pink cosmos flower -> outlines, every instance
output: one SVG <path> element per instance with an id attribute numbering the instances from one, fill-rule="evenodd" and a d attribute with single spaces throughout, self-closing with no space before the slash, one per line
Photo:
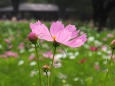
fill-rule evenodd
<path id="1" fill-rule="evenodd" d="M 87 39 L 86 36 L 87 38 L 86 34 L 81 34 L 83 35 L 79 36 L 78 35 L 80 31 L 81 30 L 76 30 L 76 27 L 74 25 L 70 25 L 70 24 L 65 27 L 64 26 L 60 21 L 54 22 L 52 24 L 50 28 L 50 30 L 48 30 L 48 28 L 43 24 L 39 21 L 35 23 L 31 23 L 30 26 L 31 29 L 33 33 L 37 34 L 39 39 L 42 39 L 48 41 L 54 42 L 56 43 L 65 45 L 71 47 L 79 47 L 84 44 L 84 41 L 85 43 Z"/>

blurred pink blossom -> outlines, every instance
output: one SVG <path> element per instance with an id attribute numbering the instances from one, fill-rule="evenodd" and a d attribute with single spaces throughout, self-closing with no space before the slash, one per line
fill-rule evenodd
<path id="1" fill-rule="evenodd" d="M 7 58 L 7 55 L 3 54 L 1 54 L 0 57 L 5 58 Z"/>
<path id="2" fill-rule="evenodd" d="M 106 41 L 107 41 L 107 38 L 104 38 L 101 40 Z"/>
<path id="3" fill-rule="evenodd" d="M 53 57 L 53 53 L 50 51 L 47 52 L 42 55 L 46 58 L 52 59 Z M 54 58 L 54 62 L 55 66 L 57 66 L 55 65 L 60 66 L 56 63 L 60 61 L 59 58 L 60 60 L 60 55 L 58 54 L 56 54 Z"/>
<path id="4" fill-rule="evenodd" d="M 5 42 L 9 44 L 12 42 L 8 39 L 4 39 Z"/>
<path id="5" fill-rule="evenodd" d="M 114 56 L 113 54 L 112 59 L 115 63 L 115 55 Z M 111 59 L 111 53 L 108 57 Z"/>
<path id="6" fill-rule="evenodd" d="M 111 37 L 111 38 L 115 36 L 112 34 L 107 34 L 107 37 Z"/>
<path id="7" fill-rule="evenodd" d="M 5 52 L 6 57 L 7 56 L 14 57 L 18 57 L 18 54 L 14 52 L 10 51 L 9 51 Z"/>
<path id="8" fill-rule="evenodd" d="M 53 57 L 53 55 L 51 51 L 47 51 L 49 52 L 44 53 L 44 57 L 52 59 Z"/>
<path id="9" fill-rule="evenodd" d="M 36 57 L 34 56 L 36 55 L 32 54 L 29 56 L 29 60 L 32 60 Z"/>
<path id="10" fill-rule="evenodd" d="M 103 45 L 105 46 L 102 46 L 101 50 L 102 48 L 102 51 L 106 52 L 104 51 L 107 51 L 107 46 Z"/>
<path id="11" fill-rule="evenodd" d="M 19 44 L 18 49 L 23 49 L 25 45 L 24 44 L 23 42 Z"/>
<path id="12" fill-rule="evenodd" d="M 8 49 L 11 49 L 13 46 L 14 45 L 10 45 L 9 44 Z"/>
<path id="13" fill-rule="evenodd" d="M 97 47 L 91 46 L 90 49 L 92 51 L 97 51 L 99 49 Z"/>
<path id="14" fill-rule="evenodd" d="M 100 66 L 99 65 L 95 65 L 95 69 L 98 70 L 100 69 Z"/>

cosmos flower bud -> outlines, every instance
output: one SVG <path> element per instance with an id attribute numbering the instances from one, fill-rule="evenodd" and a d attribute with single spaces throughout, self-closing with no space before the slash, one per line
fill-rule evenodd
<path id="1" fill-rule="evenodd" d="M 48 65 L 44 65 L 42 69 L 43 69 L 44 72 L 48 72 L 50 67 Z"/>
<path id="2" fill-rule="evenodd" d="M 35 33 L 31 32 L 30 32 L 28 36 L 29 39 L 33 44 L 37 44 L 36 43 L 38 39 L 37 35 Z"/>
<path id="3" fill-rule="evenodd" d="M 115 50 L 115 40 L 114 40 L 110 43 L 110 47 L 114 50 Z"/>

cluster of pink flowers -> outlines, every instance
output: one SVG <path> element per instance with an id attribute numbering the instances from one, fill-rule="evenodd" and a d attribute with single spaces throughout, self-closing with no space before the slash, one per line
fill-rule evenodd
<path id="1" fill-rule="evenodd" d="M 6 51 L 5 53 L 0 55 L 0 57 L 6 58 L 9 57 L 13 57 L 17 58 L 18 56 L 18 54 L 14 52 L 10 51 Z"/>
<path id="2" fill-rule="evenodd" d="M 50 28 L 50 30 L 43 24 L 39 21 L 35 22 L 37 23 L 31 23 L 30 26 L 31 29 L 33 34 L 34 32 L 38 37 L 40 39 L 48 41 L 53 42 L 60 44 L 61 44 L 71 47 L 79 47 L 84 44 L 84 41 L 85 43 L 87 39 L 87 35 L 86 34 L 82 34 L 80 37 L 79 34 L 80 30 L 76 30 L 76 27 L 74 25 L 70 25 L 70 24 L 65 27 L 64 26 L 62 23 L 63 22 L 57 21 L 58 22 L 53 22 Z M 33 38 L 35 37 L 31 37 L 30 36 L 28 37 Z M 31 40 L 33 40 L 32 38 Z"/>

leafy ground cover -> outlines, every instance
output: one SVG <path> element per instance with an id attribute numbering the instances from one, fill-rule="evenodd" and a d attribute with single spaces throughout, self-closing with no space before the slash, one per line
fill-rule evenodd
<path id="1" fill-rule="evenodd" d="M 111 54 L 111 49 L 109 46 L 110 42 L 114 39 L 115 39 L 115 31 L 113 30 L 111 31 L 107 30 L 99 33 L 95 30 L 94 29 L 89 27 L 88 24 L 86 24 L 72 23 L 76 25 L 76 27 L 82 31 L 84 31 L 79 34 L 82 34 L 83 32 L 87 33 L 88 37 L 88 41 L 81 47 L 77 48 L 71 48 L 64 46 L 63 45 L 64 51 L 62 48 L 58 48 L 58 51 L 55 56 L 56 60 L 54 75 L 54 79 L 53 86 L 103 86 L 104 80 L 105 82 L 105 77 L 107 70 L 107 62 L 110 58 Z M 31 22 L 23 22 L 25 21 L 19 22 L 1 21 L 0 24 L 0 75 L 0 86 L 39 86 L 38 80 L 38 76 L 37 65 L 35 59 L 35 52 L 34 47 L 27 39 L 27 37 L 30 31 L 29 24 Z M 41 40 L 42 46 L 38 48 L 41 66 L 41 67 L 46 64 L 50 64 L 51 60 L 50 57 L 50 53 L 49 55 L 47 54 L 52 52 L 52 47 L 49 43 L 42 41 Z M 114 63 L 115 59 L 113 55 L 113 60 L 109 75 L 106 81 L 106 86 L 114 86 L 115 82 L 115 67 Z M 45 22 L 47 26 L 50 26 L 51 22 Z M 46 77 L 44 73 L 43 74 L 44 81 Z M 67 24 L 67 22 L 64 23 Z"/>

